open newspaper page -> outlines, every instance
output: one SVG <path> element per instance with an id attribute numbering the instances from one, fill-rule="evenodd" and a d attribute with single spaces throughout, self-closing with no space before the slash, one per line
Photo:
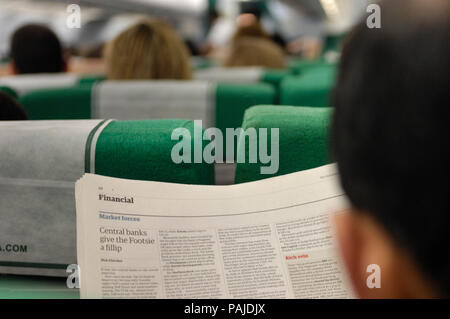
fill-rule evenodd
<path id="1" fill-rule="evenodd" d="M 81 297 L 86 298 L 349 298 L 352 294 L 337 255 L 329 217 L 333 213 L 345 210 L 347 202 L 338 184 L 334 164 L 319 168 L 246 184 L 227 186 L 198 186 L 126 180 L 87 174 L 76 183 L 78 260 L 81 274 Z"/>

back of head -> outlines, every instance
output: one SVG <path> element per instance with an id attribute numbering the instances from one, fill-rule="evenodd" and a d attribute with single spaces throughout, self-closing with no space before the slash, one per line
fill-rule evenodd
<path id="1" fill-rule="evenodd" d="M 450 207 L 448 199 L 448 164 L 450 160 L 448 149 L 448 126 L 450 122 L 448 83 L 450 66 L 450 0 L 397 0 L 385 2 L 381 7 L 381 29 L 369 29 L 364 22 L 349 35 L 343 49 L 338 81 L 334 94 L 333 152 L 338 164 L 342 185 L 352 203 L 357 210 L 367 212 L 383 226 L 397 244 L 412 257 L 426 279 L 432 282 L 441 295 L 450 296 L 450 256 L 446 253 L 450 244 L 448 233 L 450 226 Z"/>
<path id="2" fill-rule="evenodd" d="M 238 19 L 238 27 L 234 33 L 232 41 L 233 43 L 242 39 L 243 38 L 253 37 L 258 38 L 268 39 L 269 38 L 268 34 L 264 30 L 264 29 L 258 19 L 254 15 L 250 14 L 242 14 Z"/>
<path id="3" fill-rule="evenodd" d="M 243 37 L 234 43 L 228 56 L 225 61 L 224 65 L 227 67 L 236 67 L 257 66 L 275 69 L 281 69 L 285 67 L 285 56 L 283 50 L 278 45 L 271 41 L 263 38 L 247 37 Z"/>
<path id="4" fill-rule="evenodd" d="M 21 27 L 14 32 L 11 39 L 11 51 L 10 55 L 13 62 L 16 73 L 22 74 L 35 73 L 55 73 L 65 71 L 66 65 L 62 46 L 58 38 L 53 31 L 46 27 L 40 25 L 30 24 Z"/>
<path id="5" fill-rule="evenodd" d="M 107 45 L 105 50 L 108 78 L 114 80 L 137 79 L 189 79 L 193 76 L 190 64 L 188 49 L 179 36 L 169 25 L 161 21 L 148 19 L 140 22 L 132 26 L 120 34 Z"/>
<path id="6" fill-rule="evenodd" d="M 0 121 L 9 121 L 16 120 L 18 121 L 23 120 L 27 120 L 28 118 L 24 110 L 16 100 L 4 92 L 0 92 Z"/>

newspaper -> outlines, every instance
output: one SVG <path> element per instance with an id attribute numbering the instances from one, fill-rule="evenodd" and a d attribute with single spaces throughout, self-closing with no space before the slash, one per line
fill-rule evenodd
<path id="1" fill-rule="evenodd" d="M 334 213 L 344 212 L 348 205 L 345 196 L 338 185 L 335 165 L 328 166 L 251 183 L 228 186 L 199 186 L 128 180 L 85 174 L 76 184 L 77 234 L 77 250 L 82 298 L 349 298 L 353 296 L 335 246 L 330 216 Z"/>

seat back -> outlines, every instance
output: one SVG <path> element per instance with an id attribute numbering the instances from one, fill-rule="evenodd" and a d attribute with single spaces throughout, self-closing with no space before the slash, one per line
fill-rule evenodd
<path id="1" fill-rule="evenodd" d="M 265 104 L 274 104 L 276 95 L 275 90 L 271 85 L 263 83 L 249 84 L 216 84 L 200 81 L 106 81 L 96 84 L 92 87 L 82 86 L 72 88 L 47 90 L 32 92 L 24 96 L 20 100 L 31 119 L 64 119 L 113 118 L 118 120 L 172 118 L 185 118 L 191 120 L 202 120 L 203 128 L 218 127 L 223 133 L 225 146 L 228 142 L 225 132 L 227 128 L 236 129 L 241 127 L 244 113 L 246 109 L 254 105 Z M 237 146 L 237 137 L 233 139 L 235 151 Z M 233 152 L 233 158 L 228 158 L 231 162 L 237 152 Z M 228 182 L 231 178 L 225 177 Z"/>
<path id="2" fill-rule="evenodd" d="M 245 84 L 262 82 L 270 84 L 278 87 L 282 80 L 287 76 L 292 74 L 291 70 L 287 69 L 285 70 L 267 69 L 260 67 L 237 67 L 231 68 L 217 67 L 207 68 L 208 69 L 199 70 L 194 73 L 194 78 L 197 80 L 208 81 L 217 83 L 234 84 Z"/>
<path id="3" fill-rule="evenodd" d="M 185 128 L 191 133 L 189 142 L 195 146 L 194 122 L 183 120 L 128 121 L 78 120 L 75 121 L 48 121 L 0 122 L 0 187 L 0 242 L 16 244 L 26 248 L 27 254 L 1 252 L 0 257 L 0 273 L 55 275 L 65 275 L 66 265 L 76 263 L 76 248 L 74 184 L 86 172 L 124 178 L 193 184 L 214 184 L 214 169 L 212 165 L 204 164 L 175 164 L 171 157 L 171 148 L 179 142 L 171 139 L 173 128 Z"/>
<path id="4" fill-rule="evenodd" d="M 63 271 L 65 265 L 76 262 L 74 182 L 84 174 L 84 152 L 86 141 L 90 133 L 101 121 L 31 121 L 27 122 L 0 122 L 1 147 L 0 158 L 0 205 L 1 209 L 0 220 L 0 242 L 13 243 L 25 248 L 26 254 L 14 254 L 6 252 L 0 255 L 0 273 L 38 274 L 47 275 Z"/>
<path id="5" fill-rule="evenodd" d="M 97 84 L 92 87 L 88 86 L 80 86 L 71 88 L 42 90 L 29 93 L 20 98 L 20 102 L 23 106 L 32 120 L 59 119 L 115 118 L 120 120 L 162 118 L 186 118 L 192 120 L 202 120 L 205 127 L 215 126 L 224 131 L 227 127 L 236 128 L 241 126 L 244 113 L 248 107 L 260 104 L 273 104 L 275 99 L 275 91 L 273 87 L 264 83 L 235 85 L 229 84 L 215 84 L 199 81 L 110 81 Z"/>
<path id="6" fill-rule="evenodd" d="M 215 117 L 215 125 L 225 134 L 227 128 L 233 128 L 235 129 L 241 127 L 245 112 L 250 106 L 265 104 L 272 104 L 275 102 L 276 94 L 275 90 L 271 85 L 260 83 L 255 84 L 243 84 L 239 85 L 223 84 L 217 85 L 216 94 Z"/>
<path id="7" fill-rule="evenodd" d="M 31 120 L 60 120 L 83 119 L 91 119 L 91 86 L 82 85 L 69 88 L 49 89 L 44 89 L 31 92 L 24 95 L 19 98 L 19 102 L 23 107 Z"/>
<path id="8" fill-rule="evenodd" d="M 124 120 L 150 119 L 165 118 L 183 118 L 203 121 L 204 125 L 211 126 L 214 121 L 214 96 L 213 94 L 214 86 L 206 82 L 196 81 L 163 81 L 105 81 L 95 85 L 92 92 L 92 116 L 95 118 L 112 118 Z"/>
<path id="9" fill-rule="evenodd" d="M 202 128 L 195 126 L 193 121 L 185 120 L 162 120 L 124 121 L 113 121 L 107 125 L 102 130 L 95 145 L 95 150 L 90 149 L 89 153 L 86 158 L 86 170 L 97 174 L 122 178 L 189 184 L 203 184 L 207 185 L 214 184 L 214 166 L 203 163 L 198 164 L 194 162 L 192 153 L 191 163 L 175 164 L 171 157 L 172 149 L 179 140 L 172 140 L 172 132 L 176 129 L 187 129 L 191 134 L 191 148 L 193 153 L 195 147 L 194 142 L 194 129 L 198 130 L 200 140 L 202 136 Z M 206 142 L 201 141 L 199 145 L 204 146 Z"/>
<path id="10" fill-rule="evenodd" d="M 18 97 L 17 93 L 12 89 L 8 87 L 4 86 L 0 86 L 0 91 L 5 93 L 14 98 L 17 99 Z"/>
<path id="11" fill-rule="evenodd" d="M 336 70 L 332 67 L 321 67 L 313 70 L 305 71 L 305 73 L 299 76 L 292 76 L 283 80 L 280 86 L 280 104 L 283 105 L 306 106 L 325 107 L 330 106 L 330 95 L 335 82 L 335 76 Z"/>
<path id="12" fill-rule="evenodd" d="M 105 75 L 86 75 L 79 78 L 79 85 L 92 85 L 98 82 L 104 81 L 107 79 Z"/>
<path id="13" fill-rule="evenodd" d="M 271 136 L 271 129 L 279 128 L 279 147 L 278 151 L 279 159 L 279 168 L 276 173 L 269 175 L 261 174 L 261 167 L 268 165 L 261 163 L 259 159 L 256 163 L 249 163 L 249 149 L 248 140 L 244 141 L 242 137 L 239 142 L 239 151 L 245 152 L 246 163 L 237 163 L 235 179 L 236 183 L 243 183 L 281 175 L 318 167 L 329 163 L 328 148 L 328 135 L 331 113 L 331 108 L 291 107 L 293 106 L 255 106 L 246 111 L 243 124 L 243 129 L 255 128 L 259 139 L 259 129 L 267 129 L 268 141 L 267 145 L 270 146 Z M 269 148 L 269 154 L 274 154 L 275 150 Z"/>
<path id="14" fill-rule="evenodd" d="M 0 86 L 6 86 L 12 89 L 20 96 L 26 93 L 37 90 L 50 88 L 54 88 L 71 87 L 79 84 L 79 78 L 77 74 L 61 73 L 53 73 L 51 74 L 29 74 L 10 76 L 0 78 Z"/>
<path id="15" fill-rule="evenodd" d="M 219 83 L 230 83 L 234 84 L 241 83 L 255 83 L 259 82 L 263 79 L 264 73 L 264 68 L 258 67 L 238 67 L 232 68 L 216 67 L 212 67 L 202 70 L 198 70 L 194 72 L 194 79 L 202 81 L 207 81 Z"/>
<path id="16" fill-rule="evenodd" d="M 290 67 L 289 67 L 292 73 L 296 75 L 302 75 L 311 72 L 313 72 L 318 69 L 323 68 L 335 68 L 338 66 L 334 63 L 327 62 L 323 57 L 322 59 L 314 60 L 294 60 L 290 63 Z"/>

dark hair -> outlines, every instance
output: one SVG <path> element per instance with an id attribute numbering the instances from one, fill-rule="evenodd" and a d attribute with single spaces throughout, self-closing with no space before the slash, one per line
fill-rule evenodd
<path id="1" fill-rule="evenodd" d="M 46 27 L 40 25 L 30 24 L 21 27 L 14 32 L 11 39 L 11 58 L 14 62 L 18 72 L 22 74 L 29 73 L 52 73 L 63 72 L 65 67 L 65 63 L 63 50 L 60 41 L 53 31 Z"/>
<path id="2" fill-rule="evenodd" d="M 24 120 L 28 120 L 26 113 L 19 103 L 12 97 L 4 92 L 0 91 L 0 121 L 10 121 L 14 120 L 17 121 Z"/>
<path id="3" fill-rule="evenodd" d="M 369 29 L 364 22 L 356 27 L 347 38 L 343 49 L 337 85 L 334 92 L 333 103 L 335 110 L 332 131 L 332 150 L 339 169 L 342 186 L 355 208 L 370 214 L 388 231 L 392 237 L 415 261 L 423 274 L 443 296 L 450 296 L 450 257 L 448 253 L 450 242 L 449 164 L 450 160 L 448 133 L 450 120 L 450 94 L 448 88 L 450 64 L 450 2 L 446 0 L 398 0 L 385 2 L 381 7 L 381 29 Z"/>

